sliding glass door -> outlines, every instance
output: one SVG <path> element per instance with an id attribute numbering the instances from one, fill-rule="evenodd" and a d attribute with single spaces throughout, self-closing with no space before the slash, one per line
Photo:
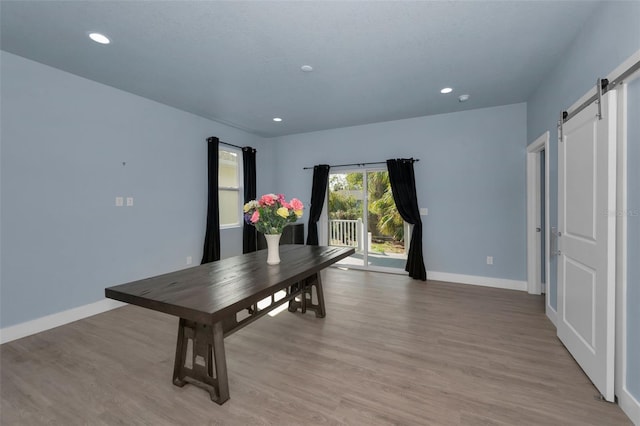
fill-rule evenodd
<path id="1" fill-rule="evenodd" d="M 355 247 L 356 253 L 337 264 L 362 267 L 366 266 L 366 251 L 364 238 L 365 220 L 364 215 L 366 203 L 363 172 L 333 173 L 329 175 L 328 216 L 329 216 L 328 237 L 329 245 L 338 246 Z"/>
<path id="2" fill-rule="evenodd" d="M 405 269 L 409 235 L 408 227 L 397 211 L 392 195 L 387 170 L 366 169 L 368 170 L 348 171 L 329 174 L 328 219 L 328 245 L 354 247 L 356 251 L 354 255 L 340 262 L 341 266 L 394 272 Z M 405 234 L 408 238 L 405 244 Z"/>

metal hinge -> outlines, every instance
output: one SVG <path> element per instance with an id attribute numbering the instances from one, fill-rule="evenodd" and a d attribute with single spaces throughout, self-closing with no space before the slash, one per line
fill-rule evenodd
<path id="1" fill-rule="evenodd" d="M 562 254 L 561 252 L 562 251 L 557 248 L 558 246 L 558 240 L 562 235 L 561 231 L 558 231 L 556 227 L 552 227 L 551 230 L 551 255 L 555 255 L 558 256 Z"/>

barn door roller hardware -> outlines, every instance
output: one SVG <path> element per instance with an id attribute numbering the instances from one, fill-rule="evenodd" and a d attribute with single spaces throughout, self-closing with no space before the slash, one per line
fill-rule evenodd
<path id="1" fill-rule="evenodd" d="M 596 102 L 598 106 L 598 113 L 597 115 L 599 120 L 602 120 L 603 116 L 602 115 L 602 107 L 601 109 L 603 91 L 606 91 L 609 82 L 608 79 L 600 79 L 600 77 L 597 81 L 596 90 L 597 88 L 597 94 L 598 98 L 597 98 Z"/>
<path id="2" fill-rule="evenodd" d="M 559 142 L 563 142 L 563 124 L 566 120 L 568 115 L 567 111 L 562 111 L 560 114 L 560 119 L 558 122 L 558 138 Z"/>
<path id="3" fill-rule="evenodd" d="M 569 113 L 564 112 L 561 120 L 563 123 L 568 121 L 592 103 L 595 102 L 598 104 L 598 113 L 597 115 L 599 119 L 603 119 L 601 105 L 602 96 L 611 90 L 615 89 L 617 85 L 621 84 L 628 77 L 640 70 L 640 60 L 632 65 L 618 76 L 611 80 L 604 78 L 600 78 L 597 80 L 596 93 Z"/>
<path id="4" fill-rule="evenodd" d="M 609 80 L 605 78 L 605 79 L 598 78 L 596 86 L 596 94 L 582 104 L 569 114 L 567 111 L 562 111 L 560 119 L 558 123 L 558 134 L 559 142 L 563 142 L 563 124 L 576 115 L 586 107 L 593 102 L 597 103 L 598 109 L 597 116 L 600 121 L 603 118 L 601 105 L 602 101 L 602 96 L 609 88 Z"/>

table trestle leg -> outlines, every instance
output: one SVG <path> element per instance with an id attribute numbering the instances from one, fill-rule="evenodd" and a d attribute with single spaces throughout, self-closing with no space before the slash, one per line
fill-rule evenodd
<path id="1" fill-rule="evenodd" d="M 299 282 L 297 285 L 301 286 L 299 300 L 294 299 L 289 302 L 289 312 L 295 312 L 300 308 L 301 313 L 305 313 L 307 309 L 315 312 L 316 317 L 320 318 L 324 318 L 326 315 L 322 286 L 322 282 L 320 273 L 317 273 Z M 314 303 L 314 288 L 315 290 L 315 296 L 316 303 Z"/>
<path id="2" fill-rule="evenodd" d="M 181 318 L 179 323 L 178 338 L 176 348 L 176 357 L 174 367 L 173 383 L 177 386 L 181 387 L 188 383 L 192 384 L 208 391 L 212 400 L 220 405 L 229 399 L 229 392 L 224 345 L 224 336 L 222 324 L 219 322 L 213 325 L 203 324 Z"/>

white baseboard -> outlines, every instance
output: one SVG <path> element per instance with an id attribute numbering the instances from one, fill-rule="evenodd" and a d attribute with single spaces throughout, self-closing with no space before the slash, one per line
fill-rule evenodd
<path id="1" fill-rule="evenodd" d="M 108 299 L 103 300 L 22 323 L 0 329 L 0 344 L 2 344 L 44 331 L 113 309 L 126 305 L 124 303 Z M 526 281 L 520 281 L 449 273 L 429 271 L 428 278 L 433 280 L 460 283 L 507 289 L 526 291 L 527 287 Z"/>
<path id="2" fill-rule="evenodd" d="M 71 309 L 46 316 L 22 323 L 0 329 L 0 344 L 2 344 L 34 334 L 54 328 L 88 317 L 120 307 L 126 305 L 124 303 L 109 299 L 103 299 L 103 300 Z"/>
<path id="3" fill-rule="evenodd" d="M 467 275 L 450 273 L 433 271 L 428 271 L 427 276 L 429 280 L 450 282 L 498 288 L 514 290 L 527 291 L 527 281 L 522 281 L 488 277 Z"/>
<path id="4" fill-rule="evenodd" d="M 640 402 L 632 395 L 628 391 L 624 386 L 622 392 L 617 395 L 618 399 L 618 404 L 623 411 L 630 419 L 635 425 L 640 425 Z"/>

